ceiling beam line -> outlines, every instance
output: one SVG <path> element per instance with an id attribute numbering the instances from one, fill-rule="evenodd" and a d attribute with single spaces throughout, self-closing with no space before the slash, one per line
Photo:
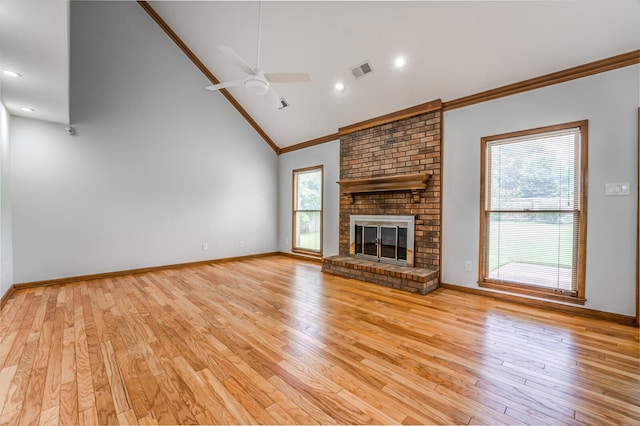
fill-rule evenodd
<path id="1" fill-rule="evenodd" d="M 152 7 L 146 0 L 137 0 L 137 2 L 154 21 L 177 46 L 191 61 L 213 85 L 221 83 L 215 76 L 193 52 L 181 39 L 156 11 Z M 275 143 L 239 103 L 229 92 L 227 89 L 218 90 L 240 114 L 256 131 L 273 150 L 278 156 L 282 150 Z"/>

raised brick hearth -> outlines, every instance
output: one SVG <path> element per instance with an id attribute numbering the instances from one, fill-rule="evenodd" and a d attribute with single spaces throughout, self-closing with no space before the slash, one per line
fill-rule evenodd
<path id="1" fill-rule="evenodd" d="M 339 256 L 324 257 L 322 269 L 325 272 L 349 278 L 353 278 L 407 291 L 423 294 L 426 294 L 438 287 L 439 283 L 439 275 L 437 270 L 433 270 L 421 268 L 409 267 L 374 262 L 349 256 Z"/>
<path id="2" fill-rule="evenodd" d="M 359 185 L 362 179 L 396 177 L 421 173 L 429 174 L 425 189 L 417 191 L 404 190 L 352 193 L 342 188 L 340 198 L 339 241 L 339 255 L 323 259 L 323 271 L 418 293 L 424 294 L 438 287 L 439 279 L 441 220 L 440 216 L 441 160 L 441 111 L 439 101 L 435 101 L 436 107 L 406 118 L 340 135 L 340 180 L 343 184 L 355 182 Z M 411 215 L 415 216 L 414 255 L 414 267 L 405 267 L 350 257 L 350 215 Z"/>

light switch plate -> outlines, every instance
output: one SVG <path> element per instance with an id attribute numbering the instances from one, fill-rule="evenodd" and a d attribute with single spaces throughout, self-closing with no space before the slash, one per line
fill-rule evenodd
<path id="1" fill-rule="evenodd" d="M 628 181 L 623 183 L 605 183 L 605 196 L 613 196 L 630 195 L 630 185 Z"/>

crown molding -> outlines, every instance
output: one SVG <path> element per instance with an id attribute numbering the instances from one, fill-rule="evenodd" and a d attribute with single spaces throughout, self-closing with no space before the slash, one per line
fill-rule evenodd
<path id="1" fill-rule="evenodd" d="M 597 74 L 640 63 L 640 49 L 618 55 L 560 71 L 481 92 L 449 101 L 443 102 L 439 99 L 339 128 L 337 133 L 330 134 L 282 148 L 277 145 L 238 102 L 226 89 L 221 89 L 220 92 L 278 155 L 337 140 L 342 136 L 358 131 L 378 126 L 428 112 L 438 110 L 446 111 L 464 107 L 552 85 Z M 213 85 L 221 83 L 214 75 L 179 37 L 146 0 L 135 0 Z"/>
<path id="2" fill-rule="evenodd" d="M 282 154 L 302 149 L 332 141 L 339 140 L 340 136 L 338 133 L 334 133 L 328 135 L 313 139 L 290 146 L 281 148 L 280 153 Z"/>
<path id="3" fill-rule="evenodd" d="M 442 107 L 445 111 L 464 107 L 536 89 L 613 70 L 640 63 L 640 50 L 636 50 L 630 52 L 596 61 L 538 77 L 515 83 L 445 102 Z"/>
<path id="4" fill-rule="evenodd" d="M 538 77 L 511 84 L 441 103 L 441 110 L 446 111 L 492 100 L 544 87 L 633 65 L 640 63 L 640 49 L 589 63 Z M 430 102 L 376 118 L 340 128 L 338 133 L 338 137 L 354 132 L 411 116 L 411 110 L 419 111 L 422 106 L 427 113 Z M 287 153 L 293 151 L 333 140 L 336 135 L 328 135 L 323 137 L 304 142 L 285 148 Z M 409 115 L 403 116 L 403 112 Z M 422 113 L 418 111 L 416 115 Z"/>
<path id="5" fill-rule="evenodd" d="M 180 38 L 166 22 L 152 7 L 146 0 L 137 0 L 137 2 L 142 8 L 177 46 L 203 74 L 213 85 L 221 83 L 215 76 L 193 52 Z M 276 154 L 280 154 L 280 149 L 275 143 L 229 92 L 225 89 L 218 90 L 240 114 L 256 131 L 273 150 Z"/>
<path id="6" fill-rule="evenodd" d="M 337 140 L 341 137 L 357 131 L 375 127 L 395 121 L 408 118 L 425 113 L 442 109 L 442 103 L 440 99 L 425 103 L 370 119 L 340 128 L 338 132 L 306 141 L 287 147 L 281 148 L 281 153 L 286 153 Z"/>
<path id="7" fill-rule="evenodd" d="M 442 103 L 440 99 L 439 99 L 411 107 L 384 115 L 343 127 L 339 128 L 338 133 L 339 136 L 343 136 L 352 133 L 403 119 L 442 109 Z"/>

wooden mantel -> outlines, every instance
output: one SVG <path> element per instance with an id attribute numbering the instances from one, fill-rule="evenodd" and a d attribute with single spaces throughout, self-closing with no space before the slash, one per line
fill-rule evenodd
<path id="1" fill-rule="evenodd" d="M 340 190 L 341 194 L 349 195 L 353 201 L 355 194 L 362 193 L 387 192 L 409 191 L 412 193 L 414 202 L 418 202 L 420 198 L 420 191 L 427 189 L 427 182 L 431 175 L 428 171 L 421 173 L 386 176 L 370 178 L 354 179 L 345 179 L 337 182 L 340 186 Z"/>

